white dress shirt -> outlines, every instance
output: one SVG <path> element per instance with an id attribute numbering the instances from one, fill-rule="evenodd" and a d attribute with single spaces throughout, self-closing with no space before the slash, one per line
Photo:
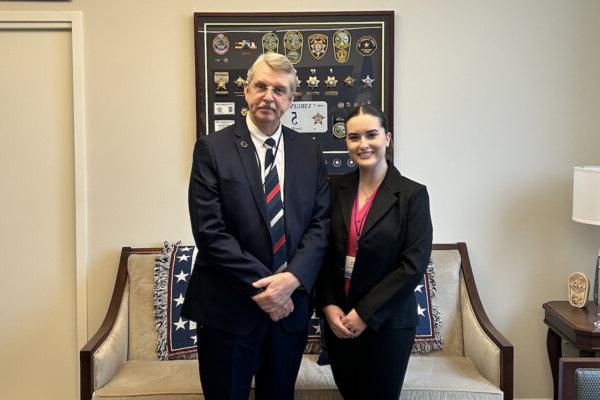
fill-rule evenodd
<path id="1" fill-rule="evenodd" d="M 259 166 L 263 185 L 268 171 L 265 171 L 264 166 L 266 152 L 267 148 L 264 142 L 270 137 L 274 139 L 277 147 L 277 143 L 280 142 L 275 156 L 275 165 L 277 169 L 281 189 L 282 202 L 284 195 L 284 176 L 285 168 L 284 145 L 284 141 L 282 135 L 282 130 L 281 123 L 273 135 L 268 136 L 261 132 L 259 128 L 253 123 L 248 113 L 246 120 L 250 135 L 258 156 L 257 163 Z M 275 152 L 275 148 L 273 148 L 273 152 Z"/>

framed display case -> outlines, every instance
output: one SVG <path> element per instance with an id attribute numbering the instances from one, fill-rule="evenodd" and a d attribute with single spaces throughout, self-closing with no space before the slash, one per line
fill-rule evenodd
<path id="1" fill-rule="evenodd" d="M 244 96 L 244 87 L 247 71 L 258 55 L 270 51 L 285 54 L 297 70 L 297 88 L 292 106 L 282 118 L 283 124 L 320 142 L 331 174 L 346 173 L 354 167 L 346 152 L 344 118 L 351 109 L 360 104 L 371 104 L 382 109 L 388 115 L 390 128 L 393 133 L 393 85 L 394 55 L 393 51 L 394 11 L 375 11 L 369 12 L 237 13 L 194 13 L 196 78 L 197 135 L 210 134 L 233 124 L 245 123 L 245 117 L 248 111 Z"/>

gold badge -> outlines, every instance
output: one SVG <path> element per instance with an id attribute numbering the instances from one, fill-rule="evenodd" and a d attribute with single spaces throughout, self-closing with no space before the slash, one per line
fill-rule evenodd
<path id="1" fill-rule="evenodd" d="M 239 77 L 237 78 L 233 81 L 235 85 L 235 89 L 234 92 L 236 96 L 240 96 L 244 94 L 244 92 L 245 78 L 244 80 L 241 76 L 237 76 Z"/>
<path id="2" fill-rule="evenodd" d="M 325 117 L 318 112 L 314 115 L 312 117 L 314 121 L 314 125 L 319 124 L 323 125 L 323 120 Z"/>
<path id="3" fill-rule="evenodd" d="M 325 81 L 325 84 L 328 90 L 326 92 L 325 90 L 325 95 L 333 96 L 337 96 L 338 95 L 337 86 L 338 81 L 334 75 L 332 69 L 330 69 L 330 73 L 333 75 L 328 75 Z"/>
<path id="4" fill-rule="evenodd" d="M 344 80 L 346 87 L 354 87 L 354 82 L 355 84 L 356 79 L 350 75 L 348 75 Z"/>
<path id="5" fill-rule="evenodd" d="M 373 37 L 369 36 L 363 36 L 358 39 L 356 46 L 357 51 L 363 56 L 371 56 L 377 49 L 377 43 Z"/>
<path id="6" fill-rule="evenodd" d="M 318 60 L 322 58 L 325 54 L 327 50 L 328 46 L 328 37 L 324 34 L 313 34 L 308 37 L 309 47 L 310 52 L 312 56 Z"/>
<path id="7" fill-rule="evenodd" d="M 245 84 L 245 80 L 240 76 L 238 76 L 238 77 L 234 82 L 236 86 L 237 89 L 243 88 L 244 84 Z"/>
<path id="8" fill-rule="evenodd" d="M 285 54 L 292 64 L 297 64 L 301 60 L 302 56 L 303 39 L 303 35 L 299 31 L 295 30 L 290 30 L 292 31 L 287 31 L 284 37 Z"/>
<path id="9" fill-rule="evenodd" d="M 340 63 L 344 63 L 348 61 L 349 57 L 349 49 L 351 45 L 351 34 L 347 30 L 341 29 L 335 32 L 333 36 L 334 53 L 336 61 Z"/>
<path id="10" fill-rule="evenodd" d="M 215 72 L 214 75 L 214 79 L 216 86 L 215 94 L 218 95 L 228 95 L 229 93 L 227 86 L 226 86 L 229 81 L 229 73 L 227 72 Z"/>
<path id="11" fill-rule="evenodd" d="M 327 76 L 326 80 L 325 81 L 326 86 L 330 89 L 335 89 L 336 85 L 337 87 L 338 80 L 334 77 L 336 76 Z"/>
<path id="12" fill-rule="evenodd" d="M 312 75 L 314 76 L 309 76 L 309 77 L 306 82 L 307 82 L 309 88 L 316 89 L 317 89 L 320 82 L 316 75 Z"/>
<path id="13" fill-rule="evenodd" d="M 270 32 L 263 35 L 262 40 L 262 45 L 263 53 L 270 52 L 279 52 L 279 40 L 278 36 L 274 33 Z"/>

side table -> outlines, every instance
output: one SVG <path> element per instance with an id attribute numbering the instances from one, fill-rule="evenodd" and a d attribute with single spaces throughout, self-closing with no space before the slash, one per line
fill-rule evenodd
<path id="1" fill-rule="evenodd" d="M 562 348 L 561 339 L 571 344 L 579 351 L 579 357 L 594 357 L 596 351 L 600 351 L 600 329 L 595 329 L 593 323 L 597 318 L 597 312 L 598 308 L 596 304 L 592 302 L 588 302 L 586 307 L 580 309 L 571 306 L 568 301 L 551 301 L 543 304 L 544 314 L 544 323 L 548 325 L 547 342 L 547 349 L 549 361 L 552 373 L 554 390 L 554 399 L 558 400 L 558 381 L 559 373 L 558 369 L 560 356 L 562 358 Z"/>

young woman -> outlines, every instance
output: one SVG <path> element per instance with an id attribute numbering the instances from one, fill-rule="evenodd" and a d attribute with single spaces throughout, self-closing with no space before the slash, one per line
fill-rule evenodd
<path id="1" fill-rule="evenodd" d="M 346 118 L 346 142 L 350 157 L 359 168 L 354 172 L 331 179 L 331 228 L 328 255 L 319 277 L 317 288 L 317 306 L 326 318 L 325 339 L 335 381 L 344 399 L 398 399 L 415 336 L 415 328 L 418 322 L 414 290 L 426 269 L 431 254 L 432 232 L 428 194 L 425 186 L 405 178 L 386 158 L 386 151 L 391 143 L 391 134 L 388 129 L 386 116 L 379 110 L 369 105 L 361 105 L 350 112 Z"/>

